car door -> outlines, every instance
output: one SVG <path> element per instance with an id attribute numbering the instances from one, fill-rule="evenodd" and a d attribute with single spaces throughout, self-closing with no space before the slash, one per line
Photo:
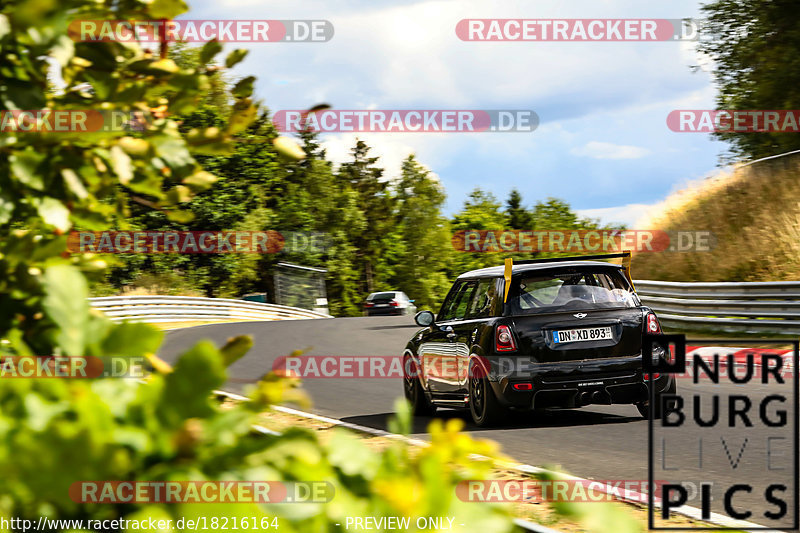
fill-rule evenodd
<path id="1" fill-rule="evenodd" d="M 464 350 L 469 350 L 463 342 L 457 342 L 458 334 L 456 329 L 464 319 L 467 309 L 478 283 L 476 280 L 457 282 L 446 298 L 433 329 L 426 337 L 425 341 L 419 346 L 418 353 L 422 367 L 423 374 L 429 388 L 432 392 L 443 393 L 455 392 L 458 388 L 459 379 L 458 374 L 458 361 Z"/>
<path id="2" fill-rule="evenodd" d="M 478 339 L 482 324 L 492 317 L 497 316 L 499 309 L 497 305 L 498 283 L 498 278 L 486 278 L 478 280 L 466 308 L 463 318 L 454 320 L 452 324 L 454 336 L 453 342 L 458 347 L 448 353 L 454 359 L 447 366 L 456 368 L 457 380 L 452 383 L 452 392 L 468 393 L 469 365 L 469 358 L 472 354 L 472 348 Z"/>

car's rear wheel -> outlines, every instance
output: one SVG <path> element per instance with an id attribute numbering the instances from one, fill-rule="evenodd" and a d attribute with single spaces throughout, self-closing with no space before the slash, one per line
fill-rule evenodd
<path id="1" fill-rule="evenodd" d="M 420 378 L 420 370 L 415 359 L 409 356 L 405 356 L 403 360 L 404 376 L 404 395 L 411 405 L 412 410 L 412 414 L 420 416 L 429 416 L 435 413 L 436 409 L 435 405 L 431 404 L 425 395 Z"/>
<path id="2" fill-rule="evenodd" d="M 479 427 L 488 427 L 499 424 L 505 420 L 508 414 L 508 410 L 500 404 L 488 380 L 483 372 L 470 365 L 469 380 L 469 408 L 473 420 Z"/>
<path id="3" fill-rule="evenodd" d="M 674 395 L 676 392 L 676 382 L 673 380 L 666 390 L 655 394 L 655 406 L 653 406 L 653 418 L 656 419 L 661 418 L 662 414 L 662 407 L 663 403 L 661 397 L 663 395 Z M 649 401 L 636 404 L 636 406 L 643 418 L 648 419 L 650 418 L 650 412 L 651 408 Z"/>

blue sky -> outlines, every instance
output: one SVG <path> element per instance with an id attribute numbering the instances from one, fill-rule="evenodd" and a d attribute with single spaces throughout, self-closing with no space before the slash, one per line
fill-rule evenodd
<path id="1" fill-rule="evenodd" d="M 699 18 L 699 1 L 579 0 L 494 1 L 466 0 L 407 2 L 395 1 L 337 0 L 189 0 L 192 9 L 185 19 L 325 19 L 332 22 L 336 34 L 328 43 L 237 43 L 225 48 L 248 47 L 251 54 L 234 70 L 236 75 L 257 75 L 256 93 L 272 110 L 303 109 L 324 101 L 339 109 L 533 109 L 540 117 L 540 126 L 532 133 L 334 133 L 321 136 L 330 158 L 337 162 L 345 161 L 357 135 L 371 145 L 390 176 L 399 173 L 400 161 L 412 152 L 440 178 L 448 193 L 446 213 L 457 212 L 469 191 L 478 185 L 504 199 L 512 188 L 520 189 L 527 204 L 553 196 L 565 200 L 583 214 L 631 224 L 674 190 L 713 171 L 725 146 L 706 134 L 670 132 L 665 119 L 672 109 L 713 109 L 715 92 L 705 60 L 697 55 L 693 43 L 667 42 L 464 42 L 455 35 L 456 22 L 465 18 Z M 688 67 L 701 64 L 696 73 Z"/>

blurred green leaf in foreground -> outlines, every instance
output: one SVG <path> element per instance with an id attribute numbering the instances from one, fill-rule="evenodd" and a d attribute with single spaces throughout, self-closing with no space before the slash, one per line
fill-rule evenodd
<path id="1" fill-rule="evenodd" d="M 75 19 L 128 20 L 172 18 L 186 10 L 182 1 L 22 0 L 3 3 L 0 19 L 0 108 L 8 110 L 57 109 L 138 113 L 149 117 L 141 130 L 72 132 L 5 131 L 0 142 L 0 356 L 54 355 L 144 358 L 153 371 L 144 379 L 1 379 L 0 393 L 0 518 L 108 518 L 279 517 L 280 531 L 335 531 L 346 516 L 449 516 L 479 531 L 509 531 L 512 527 L 507 506 L 460 502 L 453 489 L 458 480 L 486 476 L 490 465 L 469 458 L 487 447 L 448 426 L 433 446 L 413 455 L 401 441 L 380 452 L 369 450 L 361 441 L 342 431 L 323 444 L 312 430 L 292 429 L 277 437 L 252 430 L 257 415 L 275 401 L 304 399 L 295 381 L 269 375 L 248 392 L 253 400 L 229 408 L 213 400 L 213 392 L 226 382 L 226 367 L 246 353 L 253 341 L 245 337 L 233 338 L 222 349 L 203 341 L 184 353 L 172 368 L 155 356 L 163 334 L 147 324 L 114 324 L 88 307 L 87 279 L 100 275 L 108 265 L 96 256 L 66 254 L 66 233 L 72 229 L 125 229 L 132 204 L 167 214 L 171 220 L 188 221 L 192 215 L 185 207 L 197 193 L 211 187 L 216 179 L 191 156 L 205 149 L 222 154 L 254 118 L 251 77 L 236 84 L 229 124 L 182 132 L 174 117 L 195 110 L 221 69 L 214 61 L 222 46 L 212 41 L 201 48 L 196 65 L 181 65 L 168 58 L 168 49 L 148 49 L 136 43 L 71 41 L 68 35 L 68 24 Z M 335 496 L 330 502 L 307 504 L 176 504 L 150 503 L 94 504 L 74 502 L 68 491 L 74 482 L 103 480 L 176 481 L 186 480 L 323 481 L 332 485 Z M 275 146 L 285 159 L 301 159 L 305 153 L 294 143 L 282 139 Z M 232 52 L 223 63 L 229 67 L 244 59 L 244 52 Z"/>

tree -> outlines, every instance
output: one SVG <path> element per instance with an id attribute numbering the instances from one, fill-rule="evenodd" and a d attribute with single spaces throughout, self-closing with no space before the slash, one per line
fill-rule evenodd
<path id="1" fill-rule="evenodd" d="M 501 230 L 505 228 L 507 218 L 501 210 L 501 205 L 493 194 L 476 187 L 468 196 L 461 211 L 454 215 L 451 224 L 453 232 L 475 230 Z M 455 256 L 455 260 L 451 266 L 451 277 L 467 270 L 496 265 L 503 260 L 496 253 L 486 253 L 464 252 L 458 251 Z"/>
<path id="2" fill-rule="evenodd" d="M 418 307 L 437 307 L 450 285 L 445 273 L 453 252 L 450 240 L 449 224 L 441 212 L 446 196 L 441 184 L 412 154 L 403 161 L 401 177 L 396 184 L 396 229 L 389 239 L 400 247 L 396 262 L 396 274 L 393 278 L 393 285 L 407 293 L 415 302 Z"/>
<path id="3" fill-rule="evenodd" d="M 219 150 L 231 150 L 231 139 L 246 126 L 253 107 L 247 86 L 238 86 L 232 114 L 219 128 L 197 128 L 183 136 L 174 117 L 197 110 L 217 70 L 210 63 L 222 48 L 215 40 L 201 48 L 201 60 L 192 68 L 181 69 L 167 55 L 167 42 L 158 55 L 130 43 L 107 42 L 73 43 L 67 34 L 66 14 L 73 18 L 89 5 L 77 0 L 51 4 L 31 2 L 4 4 L 14 15 L 0 18 L 0 68 L 4 73 L 0 93 L 2 109 L 80 110 L 99 113 L 109 109 L 125 113 L 147 110 L 152 119 L 142 131 L 112 130 L 57 132 L 17 131 L 3 136 L 0 146 L 0 270 L 9 276 L 0 287 L 27 286 L 40 296 L 48 269 L 58 265 L 65 268 L 63 276 L 76 277 L 70 268 L 98 271 L 105 261 L 86 255 L 58 260 L 66 245 L 66 233 L 74 228 L 87 230 L 128 229 L 131 212 L 139 206 L 158 212 L 163 220 L 187 222 L 194 216 L 185 207 L 187 202 L 217 181 L 215 176 L 203 169 L 190 153 L 190 145 L 213 143 Z M 51 354 L 57 347 L 69 353 L 81 350 L 74 339 L 67 349 L 49 334 L 58 318 L 42 307 L 45 301 L 5 290 L 0 293 L 0 335 L 18 339 L 17 350 Z M 157 2 L 129 15 L 137 17 L 152 9 L 154 18 L 170 18 L 182 10 L 179 4 Z M 47 80 L 52 69 L 48 57 L 59 62 L 63 90 L 53 91 Z M 33 278 L 17 266 L 29 260 L 15 252 L 22 245 L 33 260 L 24 271 L 37 273 Z M 97 13 L 113 20 L 111 4 L 97 3 Z M 245 55 L 239 52 L 227 60 L 232 66 Z M 28 38 L 30 31 L 39 37 Z"/>
<path id="4" fill-rule="evenodd" d="M 800 110 L 800 4 L 795 0 L 715 0 L 703 6 L 702 11 L 707 17 L 708 33 L 714 39 L 700 43 L 700 49 L 714 60 L 714 76 L 718 87 L 717 108 L 721 110 Z M 730 143 L 733 156 L 743 158 L 757 158 L 800 149 L 800 137 L 797 133 L 775 132 L 748 133 L 716 132 L 715 136 Z"/>
<path id="5" fill-rule="evenodd" d="M 530 212 L 525 209 L 522 205 L 522 196 L 517 189 L 512 189 L 512 190 L 506 203 L 506 214 L 508 218 L 508 227 L 515 229 L 519 229 L 524 230 L 531 229 L 532 218 Z"/>
<path id="6" fill-rule="evenodd" d="M 212 172 L 218 179 L 215 189 L 199 192 L 187 209 L 193 215 L 190 221 L 169 220 L 164 213 L 136 203 L 131 210 L 130 224 L 136 229 L 155 231 L 260 231 L 273 229 L 274 216 L 268 204 L 278 183 L 280 166 L 277 162 L 277 153 L 271 142 L 277 135 L 266 112 L 262 112 L 244 131 L 237 134 L 232 142 L 233 148 L 229 153 L 209 154 L 208 147 L 193 152 L 205 171 Z M 159 254 L 146 257 L 134 254 L 120 256 L 121 266 L 110 270 L 107 280 L 118 288 L 139 281 L 144 273 L 155 281 L 166 280 L 159 285 L 176 283 L 176 279 L 184 281 L 175 287 L 180 290 L 195 289 L 210 297 L 219 296 L 235 296 L 263 288 L 262 272 L 258 267 L 258 257 L 250 254 Z M 181 117 L 181 131 L 187 133 L 194 129 L 218 128 L 226 122 L 216 106 L 206 104 L 194 112 Z"/>
<path id="7" fill-rule="evenodd" d="M 357 266 L 361 274 L 361 291 L 367 293 L 372 292 L 376 284 L 376 274 L 374 266 L 379 260 L 383 249 L 383 240 L 390 230 L 393 207 L 391 197 L 388 192 L 388 182 L 382 179 L 384 170 L 374 165 L 379 158 L 369 156 L 370 146 L 358 139 L 352 151 L 353 161 L 342 164 L 338 174 L 339 179 L 345 181 L 356 194 L 356 203 L 364 218 L 364 230 L 350 233 L 357 251 Z"/>
<path id="8" fill-rule="evenodd" d="M 2 522 L 34 523 L 44 518 L 85 524 L 75 529 L 100 530 L 100 521 L 135 520 L 136 526 L 119 526 L 120 531 L 159 521 L 206 517 L 213 529 L 221 521 L 235 520 L 244 529 L 277 529 L 290 532 L 332 530 L 346 516 L 448 516 L 486 531 L 513 531 L 509 508 L 485 502 L 466 505 L 456 495 L 457 483 L 488 477 L 490 461 L 475 461 L 474 454 L 494 455 L 493 447 L 459 432 L 459 422 L 431 425 L 431 446 L 413 453 L 400 441 L 377 453 L 348 433 L 337 432 L 324 444 L 313 431 L 291 427 L 278 436 L 253 431 L 261 412 L 276 401 L 306 401 L 296 381 L 269 373 L 246 391 L 249 400 L 225 408 L 212 397 L 227 381 L 227 366 L 244 356 L 253 344 L 248 336 L 233 337 L 220 348 L 205 340 L 183 353 L 174 368 L 155 356 L 164 334 L 149 324 L 115 323 L 90 309 L 86 276 L 103 272 L 106 264 L 91 254 L 68 254 L 66 233 L 76 227 L 104 230 L 127 226 L 131 202 L 165 213 L 167 221 L 191 222 L 194 195 L 212 185 L 216 177 L 201 168 L 190 152 L 190 145 L 231 149 L 231 138 L 246 130 L 254 115 L 247 88 L 234 88 L 233 112 L 220 127 L 181 131 L 174 117 L 197 110 L 208 84 L 208 63 L 222 48 L 216 41 L 202 47 L 196 68 L 179 68 L 162 49 L 156 57 L 133 43 L 99 42 L 72 44 L 66 22 L 82 14 L 106 21 L 172 19 L 186 10 L 182 1 L 163 0 L 120 2 L 110 0 L 23 1 L 0 3 L 0 102 L 4 109 L 123 109 L 157 109 L 163 115 L 140 132 L 54 133 L 20 131 L 0 137 L 0 356 L 4 372 L 19 359 L 54 356 L 120 358 L 150 365 L 147 380 L 100 377 L 96 379 L 0 379 L 0 485 Z M 325 482 L 328 501 L 295 508 L 243 502 L 207 504 L 187 502 L 173 505 L 138 501 L 82 502 L 80 486 L 89 479 L 108 489 L 121 482 L 269 480 L 275 482 Z M 47 79 L 52 69 L 49 58 L 61 63 L 64 91 L 52 91 Z M 391 430 L 401 432 L 410 429 L 410 410 L 402 402 Z M 231 67 L 244 54 L 233 51 L 225 63 Z"/>
<path id="9" fill-rule="evenodd" d="M 472 229 L 476 230 L 489 229 L 504 229 L 506 218 L 500 210 L 501 206 L 497 199 L 492 193 L 484 191 L 478 187 L 473 190 L 465 201 L 462 210 L 454 215 L 453 220 L 454 229 Z"/>
<path id="10" fill-rule="evenodd" d="M 538 231 L 545 230 L 568 230 L 591 229 L 598 229 L 598 224 L 595 220 L 581 218 L 571 209 L 570 205 L 562 200 L 554 198 L 549 198 L 545 201 L 536 203 L 531 214 L 532 228 Z"/>

